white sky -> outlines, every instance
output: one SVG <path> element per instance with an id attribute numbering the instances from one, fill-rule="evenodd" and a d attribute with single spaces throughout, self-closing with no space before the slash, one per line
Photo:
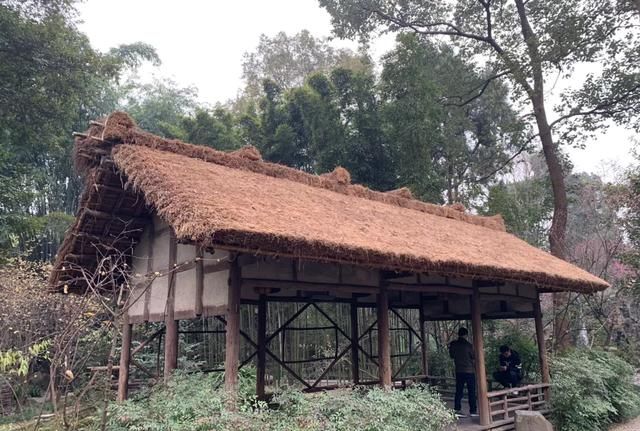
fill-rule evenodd
<path id="1" fill-rule="evenodd" d="M 181 86 L 193 85 L 198 88 L 201 101 L 212 104 L 234 98 L 241 87 L 241 63 L 243 53 L 254 50 L 261 34 L 273 35 L 280 31 L 293 34 L 307 28 L 315 37 L 330 36 L 331 27 L 329 14 L 319 7 L 317 0 L 167 0 L 88 0 L 80 5 L 80 30 L 87 34 L 93 46 L 104 51 L 119 44 L 140 41 L 148 43 L 155 47 L 162 61 L 160 68 L 142 70 L 142 75 L 172 78 Z M 629 154 L 634 133 L 613 126 L 593 142 L 588 142 L 583 150 L 568 149 L 577 171 L 594 172 L 609 177 L 608 163 L 625 166 L 632 160 Z M 388 37 L 372 44 L 372 53 L 375 59 L 392 47 L 392 38 Z M 335 46 L 356 48 L 356 42 L 335 40 Z"/>

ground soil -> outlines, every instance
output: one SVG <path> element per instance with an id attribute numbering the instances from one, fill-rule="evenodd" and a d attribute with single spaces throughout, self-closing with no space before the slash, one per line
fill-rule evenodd
<path id="1" fill-rule="evenodd" d="M 616 425 L 608 430 L 611 431 L 639 431 L 640 429 L 640 417 L 638 417 L 628 422 Z"/>

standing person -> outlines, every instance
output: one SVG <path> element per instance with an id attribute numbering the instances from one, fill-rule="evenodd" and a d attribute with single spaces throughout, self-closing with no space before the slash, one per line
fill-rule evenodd
<path id="1" fill-rule="evenodd" d="M 517 387 L 522 379 L 522 365 L 520 357 L 517 351 L 513 350 L 507 345 L 500 346 L 499 363 L 499 370 L 493 373 L 494 380 L 498 381 L 502 385 L 506 388 Z"/>
<path id="2" fill-rule="evenodd" d="M 467 386 L 469 406 L 471 416 L 477 416 L 476 391 L 475 368 L 475 358 L 472 344 L 467 340 L 468 332 L 467 328 L 461 327 L 458 331 L 458 339 L 449 344 L 449 355 L 454 360 L 456 379 L 456 389 L 454 407 L 457 416 L 463 417 L 461 404 L 463 396 L 464 386 Z"/>

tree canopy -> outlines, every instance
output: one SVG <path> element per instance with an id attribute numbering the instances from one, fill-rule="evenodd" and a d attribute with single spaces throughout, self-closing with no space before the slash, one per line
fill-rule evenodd
<path id="1" fill-rule="evenodd" d="M 71 166 L 71 131 L 85 127 L 89 119 L 97 118 L 115 109 L 117 100 L 113 87 L 125 70 L 136 67 L 143 61 L 159 62 L 154 49 L 146 44 L 139 43 L 117 47 L 104 54 L 93 49 L 85 35 L 79 32 L 73 22 L 74 9 L 71 1 L 53 2 L 10 2 L 0 6 L 0 88 L 0 189 L 3 196 L 0 202 L 0 240 L 3 249 L 23 248 L 48 222 L 42 218 L 55 213 L 70 213 L 74 211 L 79 190 Z"/>

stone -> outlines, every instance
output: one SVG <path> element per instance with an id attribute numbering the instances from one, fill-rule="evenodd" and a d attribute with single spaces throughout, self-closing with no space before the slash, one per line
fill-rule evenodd
<path id="1" fill-rule="evenodd" d="M 540 412 L 534 411 L 515 411 L 515 431 L 553 431 L 553 426 Z"/>

